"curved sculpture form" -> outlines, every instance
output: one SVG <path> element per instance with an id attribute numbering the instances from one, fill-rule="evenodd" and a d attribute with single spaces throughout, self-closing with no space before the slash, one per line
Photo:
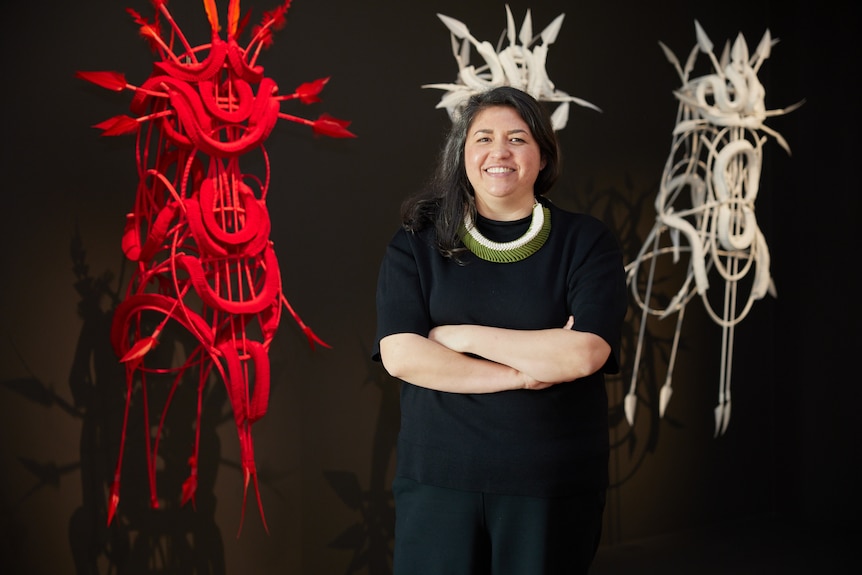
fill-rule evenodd
<path id="1" fill-rule="evenodd" d="M 226 40 L 218 36 L 221 29 L 215 0 L 203 1 L 212 32 L 210 43 L 192 47 L 172 17 L 164 0 L 152 0 L 156 17 L 150 22 L 132 9 L 127 10 L 158 57 L 151 74 L 140 86 L 132 85 L 118 72 L 77 72 L 79 77 L 111 90 L 133 92 L 130 115 L 119 115 L 98 124 L 104 135 L 136 134 L 139 181 L 133 211 L 127 215 L 122 243 L 125 255 L 135 266 L 124 299 L 113 314 L 112 345 L 126 367 L 126 405 L 120 450 L 109 498 L 107 522 L 111 523 L 119 502 L 123 450 L 132 400 L 139 387 L 144 413 L 151 506 L 157 508 L 156 465 L 162 426 L 174 393 L 191 367 L 197 370 L 198 411 L 196 420 L 198 441 L 200 434 L 201 398 L 210 376 L 217 373 L 225 383 L 237 430 L 244 478 L 241 530 L 249 484 L 253 483 L 264 528 L 265 524 L 252 443 L 252 427 L 267 411 L 270 384 L 268 350 L 285 308 L 306 334 L 310 345 L 325 345 L 293 310 L 282 291 L 281 274 L 269 234 L 271 224 L 266 202 L 270 181 L 269 159 L 263 144 L 279 119 L 307 124 L 317 134 L 335 137 L 352 137 L 347 122 L 324 115 L 313 121 L 280 112 L 283 100 L 315 103 L 328 78 L 303 84 L 287 95 L 280 95 L 276 84 L 256 62 L 261 50 L 271 46 L 273 31 L 283 26 L 290 1 L 265 14 L 244 47 L 238 43 L 249 17 L 240 18 L 240 0 L 229 1 Z M 178 365 L 160 365 L 154 352 L 161 334 L 171 320 L 194 337 L 197 347 Z M 150 419 L 147 391 L 150 380 L 172 374 L 173 384 L 157 425 Z M 198 449 L 197 440 L 189 459 L 189 475 L 182 488 L 182 502 L 194 501 L 197 483 Z M 250 151 L 262 155 L 262 174 L 245 172 L 240 159 Z"/>
<path id="2" fill-rule="evenodd" d="M 549 47 L 556 40 L 565 15 L 561 14 L 537 36 L 533 36 L 531 11 L 527 10 L 520 32 L 517 32 L 511 9 L 506 4 L 507 26 L 505 37 L 509 46 L 494 48 L 489 42 L 476 40 L 463 23 L 453 18 L 441 14 L 437 15 L 450 31 L 453 53 L 459 69 L 456 83 L 440 83 L 423 85 L 422 87 L 446 90 L 436 108 L 445 108 L 451 119 L 457 116 L 461 105 L 473 94 L 504 85 L 521 89 L 540 101 L 560 103 L 552 115 L 554 130 L 562 130 L 567 125 L 570 102 L 599 111 L 598 107 L 586 101 L 556 89 L 546 70 L 546 63 Z M 478 67 L 470 64 L 470 49 L 472 45 L 485 62 Z"/>
<path id="3" fill-rule="evenodd" d="M 660 394 L 659 414 L 663 417 L 672 393 L 672 377 L 686 305 L 699 295 L 710 318 L 722 328 L 721 363 L 718 404 L 715 409 L 715 436 L 725 433 L 731 414 L 731 375 L 734 328 L 747 316 L 754 302 L 768 294 L 775 296 L 767 244 L 757 224 L 755 210 L 762 165 L 762 147 L 770 135 L 790 154 L 790 148 L 780 134 L 763 124 L 767 118 L 791 112 L 803 102 L 784 109 L 767 111 L 764 102 L 765 90 L 756 75 L 774 44 L 768 29 L 752 55 L 741 33 L 731 45 L 727 44 L 719 62 L 713 52 L 713 45 L 696 20 L 697 42 L 683 68 L 673 53 L 660 42 L 666 57 L 675 68 L 683 85 L 673 93 L 680 103 L 672 143 L 655 202 L 656 220 L 635 260 L 627 265 L 627 277 L 635 301 L 641 310 L 640 329 L 629 392 L 624 402 L 628 423 L 633 425 L 637 403 L 637 378 L 646 323 L 650 316 L 665 318 L 678 315 L 666 379 Z M 664 304 L 654 291 L 659 259 L 671 259 L 671 267 L 685 266 L 685 275 L 677 292 Z M 715 72 L 699 77 L 690 78 L 698 53 L 707 54 Z"/>

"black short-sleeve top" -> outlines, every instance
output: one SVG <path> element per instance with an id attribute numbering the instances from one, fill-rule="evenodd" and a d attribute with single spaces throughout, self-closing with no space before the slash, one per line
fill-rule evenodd
<path id="1" fill-rule="evenodd" d="M 604 224 L 592 216 L 567 212 L 542 199 L 550 211 L 551 227 L 547 241 L 537 252 L 518 262 L 491 263 L 466 252 L 460 263 L 442 256 L 435 246 L 433 228 L 416 233 L 399 229 L 388 245 L 380 268 L 377 291 L 377 330 L 373 357 L 379 361 L 379 340 L 395 333 L 427 334 L 436 325 L 471 324 L 529 330 L 564 326 L 570 314 L 575 318 L 573 329 L 598 334 L 611 346 L 611 355 L 603 370 L 591 376 L 538 391 L 521 390 L 487 394 L 458 394 L 434 391 L 404 382 L 401 391 L 401 421 L 397 457 L 397 475 L 436 486 L 495 493 L 540 496 L 554 496 L 607 486 L 608 431 L 607 400 L 603 374 L 618 372 L 620 332 L 627 305 L 624 268 L 618 241 Z M 475 225 L 484 236 L 496 242 L 510 242 L 525 233 L 531 218 L 510 222 L 494 222 L 480 216 Z"/>

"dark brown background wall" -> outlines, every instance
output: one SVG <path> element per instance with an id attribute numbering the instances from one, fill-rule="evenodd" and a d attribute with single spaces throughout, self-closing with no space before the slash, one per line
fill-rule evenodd
<path id="1" fill-rule="evenodd" d="M 352 120 L 356 140 L 318 140 L 300 126 L 281 122 L 266 145 L 274 163 L 269 204 L 287 298 L 331 348 L 311 351 L 291 319 L 285 317 L 272 349 L 273 385 L 269 414 L 254 428 L 269 534 L 265 535 L 252 503 L 238 539 L 241 482 L 235 433 L 222 405 L 206 423 L 214 478 L 197 513 L 175 509 L 188 446 L 163 444 L 177 461 L 162 468 L 163 512 L 147 512 L 144 479 L 127 470 L 117 528 L 105 530 L 100 486 L 115 456 L 111 434 L 122 413 L 98 411 L 99 394 L 116 394 L 124 385 L 105 332 L 110 303 L 88 307 L 81 302 L 103 276 L 108 292 L 117 292 L 125 274 L 119 238 L 136 189 L 133 138 L 102 139 L 90 125 L 126 111 L 129 99 L 75 80 L 74 70 L 119 70 L 135 84 L 148 75 L 151 55 L 122 8 L 128 5 L 149 16 L 148 1 L 89 0 L 84 2 L 23 2 L 4 8 L 2 173 L 4 178 L 0 260 L 0 527 L 0 566 L 4 573 L 74 573 L 74 556 L 95 552 L 102 573 L 110 561 L 138 573 L 160 557 L 201 561 L 231 573 L 345 573 L 355 555 L 385 562 L 391 516 L 388 497 L 397 417 L 397 384 L 367 359 L 374 331 L 374 291 L 378 262 L 397 223 L 398 203 L 428 177 L 448 118 L 434 107 L 441 93 L 420 85 L 453 80 L 456 68 L 438 12 L 462 20 L 478 38 L 495 42 L 505 25 L 505 3 L 491 0 L 418 2 L 296 0 L 262 65 L 284 90 L 322 76 L 332 76 L 321 103 L 307 109 L 285 105 L 283 111 L 314 117 L 323 111 Z M 770 110 L 807 99 L 803 108 L 767 123 L 788 138 L 793 157 L 769 141 L 756 213 L 771 250 L 778 299 L 763 299 L 737 330 L 734 361 L 733 416 L 727 435 L 713 439 L 712 410 L 717 392 L 720 334 L 696 302 L 690 307 L 668 416 L 658 421 L 652 387 L 647 386 L 634 430 L 621 420 L 620 406 L 629 373 L 608 382 L 612 398 L 613 482 L 606 517 L 605 546 L 745 517 L 774 515 L 826 532 L 847 530 L 860 510 L 857 430 L 859 330 L 857 247 L 859 120 L 851 84 L 858 72 L 855 19 L 836 2 L 598 0 L 509 2 L 519 26 L 529 6 L 537 32 L 563 11 L 567 17 L 549 56 L 548 71 L 558 88 L 599 105 L 603 114 L 573 106 L 562 140 L 566 173 L 551 198 L 568 209 L 591 211 L 614 226 L 628 250 L 636 249 L 654 220 L 652 204 L 674 126 L 676 76 L 657 45 L 661 40 L 683 59 L 695 42 L 695 18 L 718 46 L 742 32 L 753 50 L 767 27 L 780 41 L 761 73 Z M 196 45 L 209 39 L 201 1 L 172 0 L 170 9 Z M 84 381 L 100 391 L 76 405 L 71 389 Z M 275 2 L 243 2 L 258 17 Z M 386 573 L 385 567 L 371 566 L 355 572 Z M 194 412 L 176 415 L 189 426 Z"/>

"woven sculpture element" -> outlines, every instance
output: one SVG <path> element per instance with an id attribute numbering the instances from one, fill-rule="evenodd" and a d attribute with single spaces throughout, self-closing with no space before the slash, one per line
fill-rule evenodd
<path id="1" fill-rule="evenodd" d="M 660 392 L 659 414 L 663 417 L 672 393 L 671 379 L 686 306 L 696 295 L 700 296 L 711 319 L 722 328 L 721 361 L 718 404 L 715 410 L 715 436 L 725 433 L 731 414 L 731 375 L 734 329 L 748 314 L 754 301 L 776 292 L 770 274 L 770 259 L 766 241 L 758 226 L 755 211 L 762 164 L 762 148 L 769 134 L 790 154 L 789 146 L 779 134 L 763 124 L 767 118 L 788 113 L 802 103 L 784 109 L 767 111 L 764 104 L 765 89 L 756 76 L 774 44 L 768 29 L 752 56 L 742 35 L 726 45 L 720 61 L 714 56 L 712 43 L 695 20 L 697 42 L 683 67 L 666 45 L 659 43 L 669 61 L 676 69 L 683 85 L 674 93 L 680 104 L 670 152 L 655 201 L 656 221 L 635 260 L 627 265 L 627 278 L 642 316 L 630 388 L 624 403 L 628 422 L 633 425 L 637 402 L 636 388 L 647 317 L 678 315 L 665 383 Z M 685 261 L 686 273 L 677 293 L 664 303 L 659 301 L 653 285 L 658 281 L 657 263 L 660 258 L 676 267 Z M 705 76 L 690 78 L 699 52 L 707 54 L 715 71 Z"/>
<path id="2" fill-rule="evenodd" d="M 110 492 L 107 522 L 111 522 L 118 506 L 124 443 L 133 395 L 140 396 L 146 425 L 147 457 L 151 506 L 158 507 L 156 480 L 158 445 L 171 398 L 190 368 L 196 369 L 198 402 L 196 441 L 189 459 L 189 474 L 182 488 L 182 504 L 194 501 L 197 484 L 201 398 L 211 376 L 217 374 L 223 379 L 236 424 L 244 479 L 241 530 L 249 484 L 253 484 L 264 527 L 266 523 L 260 496 L 252 439 L 252 425 L 267 412 L 270 388 L 268 350 L 285 307 L 307 335 L 310 345 L 324 344 L 296 314 L 282 292 L 281 275 L 269 233 L 271 221 L 265 204 L 270 182 L 269 159 L 263 144 L 280 118 L 309 125 L 317 135 L 352 137 L 347 122 L 324 115 L 313 121 L 279 112 L 282 101 L 296 99 L 305 104 L 316 103 L 328 77 L 304 84 L 289 94 L 279 96 L 277 84 L 256 63 L 261 50 L 271 46 L 273 31 L 283 26 L 290 1 L 264 14 L 262 22 L 251 30 L 249 42 L 243 47 L 238 43 L 250 16 L 240 17 L 240 0 L 229 1 L 225 40 L 218 35 L 221 29 L 215 0 L 203 1 L 212 32 L 211 43 L 192 47 L 171 15 L 164 0 L 153 0 L 155 20 L 148 21 L 132 9 L 127 10 L 160 60 L 154 63 L 152 74 L 139 86 L 128 84 L 123 74 L 115 72 L 79 72 L 77 76 L 113 91 L 132 90 L 131 115 L 116 116 L 97 125 L 108 136 L 136 133 L 139 181 L 133 211 L 128 215 L 121 247 L 135 268 L 124 299 L 114 313 L 111 337 L 114 349 L 126 367 L 126 400 L 121 447 Z M 198 347 L 179 365 L 158 365 L 152 351 L 170 320 L 192 335 Z M 147 391 L 150 381 L 168 375 L 172 390 L 157 422 L 150 418 Z M 246 173 L 239 162 L 245 153 L 254 151 L 263 158 L 261 174 Z"/>
<path id="3" fill-rule="evenodd" d="M 551 116 L 554 130 L 562 130 L 567 125 L 570 102 L 599 111 L 593 104 L 556 89 L 545 70 L 549 47 L 556 40 L 565 15 L 561 14 L 537 36 L 533 36 L 531 11 L 527 10 L 520 32 L 516 32 L 516 28 L 510 7 L 506 4 L 507 24 L 505 35 L 509 45 L 502 49 L 503 36 L 496 50 L 488 41 L 480 41 L 473 37 L 466 26 L 456 19 L 441 14 L 437 15 L 450 31 L 453 51 L 459 69 L 457 82 L 429 84 L 421 87 L 447 90 L 436 107 L 446 109 L 450 117 L 454 119 L 462 106 L 471 95 L 501 86 L 510 86 L 523 90 L 539 101 L 560 103 Z M 485 63 L 478 67 L 470 64 L 470 49 L 472 45 Z"/>

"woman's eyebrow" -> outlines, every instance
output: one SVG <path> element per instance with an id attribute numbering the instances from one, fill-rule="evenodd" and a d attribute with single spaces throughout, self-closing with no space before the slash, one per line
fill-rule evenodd
<path id="1" fill-rule="evenodd" d="M 528 130 L 521 128 L 517 128 L 509 130 L 505 134 L 510 135 L 518 133 L 528 133 Z M 489 128 L 480 128 L 475 131 L 474 134 L 480 134 L 493 133 L 494 130 Z"/>

